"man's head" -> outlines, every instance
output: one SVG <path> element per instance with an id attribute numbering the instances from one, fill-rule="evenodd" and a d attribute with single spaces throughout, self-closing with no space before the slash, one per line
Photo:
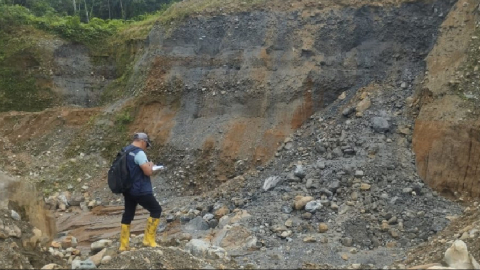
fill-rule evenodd
<path id="1" fill-rule="evenodd" d="M 135 133 L 133 137 L 134 143 L 137 146 L 145 150 L 145 149 L 150 147 L 151 145 L 151 143 L 146 133 Z"/>

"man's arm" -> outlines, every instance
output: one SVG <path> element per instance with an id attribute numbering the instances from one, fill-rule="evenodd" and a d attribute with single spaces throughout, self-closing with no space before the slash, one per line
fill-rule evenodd
<path id="1" fill-rule="evenodd" d="M 143 151 L 139 151 L 135 156 L 135 163 L 139 165 L 143 172 L 146 176 L 151 176 L 153 173 L 152 167 L 154 166 L 153 162 L 148 162 L 148 160 L 145 153 Z"/>
<path id="2" fill-rule="evenodd" d="M 141 165 L 140 166 L 140 167 L 145 175 L 150 176 L 154 173 L 153 172 L 152 168 L 154 164 L 152 163 L 154 162 L 147 162 Z"/>

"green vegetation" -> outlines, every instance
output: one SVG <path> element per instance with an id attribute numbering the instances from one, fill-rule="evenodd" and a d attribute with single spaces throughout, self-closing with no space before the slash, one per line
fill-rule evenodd
<path id="1" fill-rule="evenodd" d="M 107 19 L 138 20 L 143 20 L 144 15 L 163 9 L 167 5 L 179 0 L 0 0 L 0 5 L 18 5 L 27 8 L 32 11 L 35 16 L 43 16 L 55 13 L 64 16 L 77 16 L 81 18 L 82 22 L 88 22 L 93 18 Z"/>
<path id="2" fill-rule="evenodd" d="M 19 71 L 9 69 L 4 67 L 0 67 L 0 89 L 3 89 L 0 93 L 0 109 L 7 111 L 11 110 L 36 111 L 44 109 L 50 106 L 54 100 L 50 89 L 39 86 L 36 86 L 35 78 L 31 75 L 27 74 L 23 74 Z M 21 96 L 18 95 L 22 92 Z"/>
<path id="3" fill-rule="evenodd" d="M 132 75 L 137 52 L 141 47 L 152 26 L 157 22 L 171 28 L 174 21 L 179 21 L 194 14 L 205 12 L 224 12 L 251 7 L 255 5 L 263 4 L 268 0 L 245 0 L 240 2 L 236 0 L 190 0 L 186 1 L 174 0 L 0 0 L 0 111 L 20 110 L 27 111 L 38 111 L 61 103 L 52 90 L 51 71 L 47 70 L 53 61 L 53 54 L 43 44 L 59 37 L 67 41 L 85 45 L 90 48 L 93 59 L 102 59 L 115 65 L 116 78 L 102 93 L 102 99 L 105 103 L 130 94 L 124 91 Z"/>
<path id="4" fill-rule="evenodd" d="M 25 12 L 24 8 L 18 7 L 13 7 L 7 11 L 0 6 L 0 111 L 20 110 L 27 111 L 37 111 L 49 107 L 56 101 L 50 89 L 44 82 L 46 77 L 45 70 L 41 70 L 42 63 L 46 61 L 46 55 L 36 41 L 42 36 L 45 38 L 51 38 L 40 31 L 28 25 L 20 28 L 16 25 L 25 19 Z"/>
<path id="5" fill-rule="evenodd" d="M 257 5 L 264 4 L 269 0 L 245 0 L 241 1 L 235 0 L 192 0 L 188 1 L 184 1 L 177 3 L 173 5 L 162 14 L 158 19 L 161 23 L 167 23 L 178 20 L 182 20 L 192 15 L 193 14 L 217 10 L 221 9 L 226 12 L 238 9 L 239 8 L 243 10 L 248 7 L 251 7 Z"/>

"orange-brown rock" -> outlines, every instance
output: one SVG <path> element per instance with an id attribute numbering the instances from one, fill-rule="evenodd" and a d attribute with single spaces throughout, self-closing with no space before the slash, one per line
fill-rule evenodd
<path id="1" fill-rule="evenodd" d="M 474 11 L 477 5 L 474 0 L 463 0 L 458 2 L 441 27 L 441 34 L 436 45 L 427 58 L 428 74 L 425 79 L 422 92 L 417 100 L 421 106 L 421 111 L 416 121 L 413 137 L 413 149 L 416 154 L 417 169 L 421 178 L 432 187 L 438 191 L 452 193 L 456 191 L 469 193 L 474 196 L 480 196 L 480 119 L 471 115 L 469 111 L 467 102 L 451 91 L 451 81 L 458 79 L 456 73 L 460 69 L 462 64 L 466 61 L 467 51 L 475 26 Z M 462 27 L 455 27 L 455 25 L 462 25 Z"/>
<path id="2" fill-rule="evenodd" d="M 224 216 L 230 213 L 230 210 L 225 206 L 223 206 L 223 207 L 215 211 L 215 218 L 219 219 Z"/>
<path id="3" fill-rule="evenodd" d="M 294 208 L 297 210 L 302 210 L 308 202 L 309 202 L 315 199 L 314 198 L 310 196 L 297 196 L 295 197 Z"/>

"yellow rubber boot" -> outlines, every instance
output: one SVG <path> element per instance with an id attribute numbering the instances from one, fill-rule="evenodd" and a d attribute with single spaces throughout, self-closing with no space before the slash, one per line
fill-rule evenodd
<path id="1" fill-rule="evenodd" d="M 125 224 L 121 224 L 121 229 L 120 242 L 120 246 L 119 251 L 124 251 L 129 250 L 130 231 L 130 225 Z"/>
<path id="2" fill-rule="evenodd" d="M 147 220 L 147 226 L 145 230 L 143 242 L 143 245 L 149 247 L 156 247 L 158 246 L 156 242 L 156 230 L 160 220 L 159 218 L 155 218 L 149 217 Z"/>

